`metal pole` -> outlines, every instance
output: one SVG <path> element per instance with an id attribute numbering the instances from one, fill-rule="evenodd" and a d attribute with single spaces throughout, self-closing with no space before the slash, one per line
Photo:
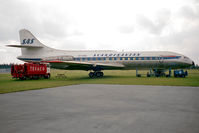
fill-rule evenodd
<path id="1" fill-rule="evenodd" d="M 138 75 L 138 69 L 136 67 L 136 78 Z"/>
<path id="2" fill-rule="evenodd" d="M 171 68 L 169 68 L 169 77 L 171 77 Z"/>
<path id="3" fill-rule="evenodd" d="M 152 69 L 150 67 L 150 76 L 152 76 Z"/>

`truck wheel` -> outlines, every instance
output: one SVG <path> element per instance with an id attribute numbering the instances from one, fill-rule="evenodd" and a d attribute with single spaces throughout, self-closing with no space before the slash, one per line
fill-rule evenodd
<path id="1" fill-rule="evenodd" d="M 21 77 L 18 79 L 22 80 L 26 80 L 26 77 Z"/>
<path id="2" fill-rule="evenodd" d="M 50 74 L 44 76 L 45 79 L 49 79 L 50 78 Z"/>
<path id="3" fill-rule="evenodd" d="M 34 77 L 33 75 L 33 79 L 39 79 L 39 76 L 35 75 Z"/>

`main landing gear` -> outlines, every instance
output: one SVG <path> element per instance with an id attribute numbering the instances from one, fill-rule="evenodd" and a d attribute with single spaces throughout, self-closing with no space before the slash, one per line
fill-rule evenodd
<path id="1" fill-rule="evenodd" d="M 99 71 L 93 71 L 95 72 L 90 72 L 89 75 L 90 78 L 99 77 L 103 77 L 104 73 Z"/>

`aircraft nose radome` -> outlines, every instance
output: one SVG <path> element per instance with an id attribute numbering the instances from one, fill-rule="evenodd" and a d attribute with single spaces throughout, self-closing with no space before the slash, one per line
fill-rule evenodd
<path id="1" fill-rule="evenodd" d="M 183 62 L 189 66 L 192 66 L 194 62 L 191 60 L 187 60 Z"/>

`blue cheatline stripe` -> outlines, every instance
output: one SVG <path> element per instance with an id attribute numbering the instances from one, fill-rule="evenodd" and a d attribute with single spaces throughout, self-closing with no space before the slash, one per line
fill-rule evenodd
<path id="1" fill-rule="evenodd" d="M 43 59 L 39 58 L 19 58 L 17 59 L 24 60 L 30 60 L 37 61 L 41 61 Z"/>
<path id="2" fill-rule="evenodd" d="M 116 59 L 123 60 L 128 60 L 128 58 L 130 58 L 130 60 L 152 60 L 167 59 L 177 59 L 181 57 L 182 56 L 178 56 L 174 57 L 85 57 L 82 58 L 78 57 L 80 58 L 75 58 L 75 60 L 80 61 L 81 58 L 83 61 L 88 60 L 88 61 L 92 60 L 95 61 L 96 59 L 99 60 L 106 60 L 106 58 L 108 58 L 108 60 L 118 60 Z M 32 61 L 40 61 L 43 59 L 39 58 L 17 58 L 21 60 Z"/>

